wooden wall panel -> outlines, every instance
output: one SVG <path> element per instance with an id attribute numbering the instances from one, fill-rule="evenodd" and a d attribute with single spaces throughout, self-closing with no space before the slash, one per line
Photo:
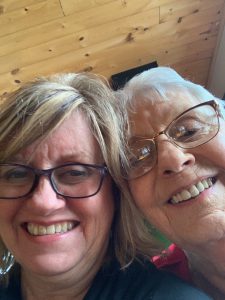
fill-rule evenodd
<path id="1" fill-rule="evenodd" d="M 182 75 L 185 76 L 190 79 L 197 83 L 204 85 L 205 81 L 207 80 L 208 70 L 210 66 L 211 60 L 210 58 L 204 58 L 206 59 L 201 59 L 187 64 L 187 63 L 180 62 L 172 66 Z"/>
<path id="2" fill-rule="evenodd" d="M 58 0 L 50 0 L 42 2 L 24 7 L 1 15 L 0 23 L 1 25 L 0 36 L 8 35 L 8 34 L 29 28 L 42 23 L 42 22 L 46 22 L 60 17 L 64 15 L 63 14 L 60 6 Z"/>
<path id="3" fill-rule="evenodd" d="M 63 11 L 65 15 L 69 15 L 74 13 L 76 12 L 80 12 L 84 10 L 87 10 L 91 8 L 97 8 L 98 10 L 99 5 L 103 5 L 116 0 L 97 0 L 99 1 L 93 0 L 79 0 L 75 1 L 67 0 L 61 0 L 61 3 Z"/>
<path id="4" fill-rule="evenodd" d="M 13 0 L 0 0 L 0 95 L 16 88 L 22 83 L 34 77 L 50 74 L 56 72 L 71 72 L 88 71 L 98 73 L 108 77 L 115 73 L 157 60 L 160 65 L 172 66 L 184 75 L 197 82 L 206 85 L 212 59 L 217 41 L 219 29 L 224 19 L 223 13 L 225 0 L 139 0 L 50 0 L 46 1 L 24 0 L 19 1 Z"/>
<path id="5" fill-rule="evenodd" d="M 70 16 L 59 18 L 51 22 L 44 22 L 39 26 L 30 27 L 23 31 L 11 35 L 5 36 L 0 40 L 0 56 L 23 49 L 48 42 L 49 41 L 65 37 L 67 35 L 72 34 L 80 35 L 78 41 L 84 41 L 84 36 L 79 32 L 92 29 L 93 27 L 102 26 L 97 28 L 98 32 L 98 35 L 107 34 L 109 40 L 111 37 L 111 27 L 107 30 L 104 28 L 111 22 L 119 21 L 119 25 L 123 23 L 123 19 L 130 16 L 130 18 L 135 20 L 135 15 L 139 12 L 149 12 L 148 18 L 152 26 L 152 10 L 148 8 L 148 1 L 137 1 L 138 3 L 134 6 L 121 10 L 122 6 L 120 1 L 114 1 L 114 3 L 109 3 L 104 9 L 101 5 L 98 9 L 89 9 L 80 13 L 76 13 Z M 142 15 L 139 16 L 139 21 L 142 22 Z M 14 24 L 15 31 L 18 24 Z M 159 7 L 157 10 L 157 20 L 158 18 L 158 13 Z M 1 16 L 0 18 L 0 26 L 1 24 Z M 63 44 L 64 48 L 67 45 Z"/>
<path id="6" fill-rule="evenodd" d="M 187 1 L 185 0 L 181 0 L 179 1 L 175 1 L 166 5 L 161 6 L 160 11 L 160 23 L 165 22 L 171 19 L 176 19 L 180 22 L 186 17 L 203 11 L 211 9 L 220 11 L 224 1 L 222 0 L 215 1 L 209 0 L 191 0 Z"/>
<path id="7" fill-rule="evenodd" d="M 16 10 L 20 8 L 22 8 L 24 9 L 29 5 L 35 4 L 39 2 L 45 2 L 46 0 L 12 0 L 0 0 L 0 14 L 5 13 L 12 12 L 10 11 Z"/>
<path id="8" fill-rule="evenodd" d="M 148 9 L 159 7 L 162 5 L 164 5 L 175 1 L 173 0 L 140 0 L 142 1 L 134 0 L 96 0 L 78 0 L 74 1 L 70 0 L 61 0 L 62 7 L 65 14 L 65 15 L 69 15 L 74 13 L 76 12 L 80 12 L 84 10 L 89 10 L 90 8 L 99 9 L 100 6 L 113 2 L 120 6 L 122 10 L 127 9 L 125 10 L 129 9 L 133 7 L 137 7 L 141 9 L 141 7 L 145 7 L 146 9 L 146 4 Z M 106 6 L 102 9 L 106 12 L 109 8 L 111 6 Z M 118 16 L 114 16 L 115 18 Z"/>
<path id="9" fill-rule="evenodd" d="M 132 35 L 128 32 L 132 32 L 135 24 L 135 31 L 158 24 L 158 10 L 157 8 L 137 15 L 126 17 L 117 21 L 110 22 L 106 24 L 105 29 L 101 34 L 98 33 L 102 30 L 102 25 L 85 30 L 80 31 L 77 33 L 66 35 L 61 37 L 33 47 L 26 48 L 22 50 L 18 49 L 16 57 L 14 52 L 7 55 L 7 60 L 5 59 L 5 55 L 0 56 L 0 74 L 3 73 L 9 72 L 16 69 L 20 69 L 25 66 L 56 57 L 67 53 L 76 51 L 80 49 L 84 49 L 84 56 L 88 58 L 91 54 L 93 45 L 99 44 L 107 41 L 105 46 L 110 47 L 117 44 L 132 38 Z M 110 32 L 110 40 L 109 37 L 108 32 Z M 85 48 L 89 48 L 86 51 Z"/>

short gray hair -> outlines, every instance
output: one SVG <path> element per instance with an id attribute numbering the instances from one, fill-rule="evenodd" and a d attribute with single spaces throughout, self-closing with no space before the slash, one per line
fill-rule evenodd
<path id="1" fill-rule="evenodd" d="M 178 92 L 185 92 L 196 100 L 205 101 L 213 100 L 213 99 L 217 100 L 220 106 L 221 114 L 225 117 L 224 101 L 218 98 L 211 93 L 204 87 L 189 80 L 184 78 L 180 75 L 173 69 L 169 67 L 156 67 L 143 72 L 135 76 L 125 85 L 123 89 L 117 91 L 117 96 L 120 100 L 120 105 L 122 102 L 123 109 L 126 113 L 124 113 L 125 118 L 128 119 L 127 113 L 134 110 L 135 104 L 139 97 L 146 101 L 150 102 L 153 104 L 160 101 L 168 101 L 172 96 L 176 97 Z M 129 131 L 129 124 L 127 124 L 128 128 Z"/>

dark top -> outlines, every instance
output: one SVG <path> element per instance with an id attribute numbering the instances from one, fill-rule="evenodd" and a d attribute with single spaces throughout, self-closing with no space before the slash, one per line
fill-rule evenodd
<path id="1" fill-rule="evenodd" d="M 196 300 L 207 300 L 212 299 L 200 291 L 184 282 L 178 278 L 168 273 L 165 273 L 156 269 L 154 265 L 148 262 L 142 264 L 136 261 L 124 270 L 120 270 L 120 267 L 117 261 L 113 261 L 112 263 L 100 270 L 96 276 L 90 289 L 84 299 L 85 300 Z M 0 288 L 0 300 L 22 300 L 20 289 L 19 279 L 17 276 L 17 280 L 13 280 L 12 279 L 7 289 Z"/>

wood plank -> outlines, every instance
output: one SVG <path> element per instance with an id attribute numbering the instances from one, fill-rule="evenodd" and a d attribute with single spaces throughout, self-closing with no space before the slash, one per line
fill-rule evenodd
<path id="1" fill-rule="evenodd" d="M 29 6 L 35 4 L 39 2 L 45 2 L 46 0 L 12 0 L 0 0 L 0 15 L 4 13 L 6 13 L 22 8 L 26 8 L 29 4 Z"/>
<path id="2" fill-rule="evenodd" d="M 195 15 L 194 19 L 192 15 L 187 17 L 183 22 L 179 23 L 175 20 L 171 20 L 167 22 L 158 24 L 151 27 L 144 31 L 138 30 L 136 32 L 132 32 L 132 43 L 137 43 L 141 44 L 143 48 L 145 47 L 153 49 L 158 45 L 162 48 L 170 43 L 179 45 L 179 43 L 187 42 L 191 42 L 195 40 L 207 38 L 212 35 L 217 35 L 219 28 L 221 15 L 217 15 L 217 8 L 213 9 L 209 9 L 205 11 Z"/>
<path id="3" fill-rule="evenodd" d="M 170 36 L 166 31 L 163 34 L 162 30 L 160 35 L 156 32 L 154 36 L 147 32 L 145 35 L 139 36 L 135 36 L 132 42 L 128 43 L 123 42 L 122 44 L 114 45 L 113 49 L 104 49 L 104 57 L 107 62 L 107 60 L 111 61 L 114 60 L 118 63 L 116 64 L 121 66 L 126 65 L 126 58 L 130 59 L 128 58 L 131 54 L 134 60 L 134 55 L 141 63 L 141 60 L 147 58 L 150 54 L 156 60 L 160 51 L 167 51 L 172 48 L 181 46 L 185 47 L 185 45 L 196 42 L 200 42 L 203 43 L 212 38 L 216 36 L 218 29 L 218 24 L 205 24 L 194 29 L 196 30 L 191 29 L 182 34 L 175 34 Z M 90 53 L 90 57 L 94 61 L 97 57 L 97 52 L 96 54 L 92 52 Z M 120 53 L 126 53 L 125 57 L 118 54 Z M 167 27 L 163 26 L 165 30 Z M 157 27 L 162 25 L 161 23 Z M 119 71 L 123 71 L 122 69 Z"/>
<path id="4" fill-rule="evenodd" d="M 158 23 L 158 8 L 146 12 L 131 16 L 112 22 L 105 24 L 103 32 L 102 25 L 83 31 L 65 36 L 60 39 L 53 40 L 35 47 L 31 47 L 5 55 L 0 56 L 0 74 L 10 71 L 16 72 L 15 70 L 19 71 L 20 68 L 30 64 L 49 59 L 72 51 L 87 48 L 85 55 L 89 57 L 89 47 L 109 40 L 109 35 L 111 40 L 115 39 L 116 43 L 128 39 L 132 39 L 132 32 L 136 32 L 137 30 L 145 32 L 145 29 L 150 27 Z"/>
<path id="5" fill-rule="evenodd" d="M 1 15 L 0 22 L 0 36 L 4 36 L 22 30 L 27 29 L 36 25 L 38 25 L 63 16 L 63 13 L 58 1 L 59 0 L 50 0 L 42 2 L 35 4 L 26 6 L 25 8 L 21 8 L 17 10 L 7 13 Z"/>
<path id="6" fill-rule="evenodd" d="M 87 0 L 60 0 L 65 15 L 69 15 L 78 12 L 92 8 L 96 9 L 98 6 L 102 5 L 107 4 L 110 2 L 117 2 L 121 4 L 122 8 L 129 6 L 134 6 L 135 2 L 143 2 L 143 0 L 140 1 L 134 0 Z M 148 9 L 155 8 L 175 1 L 173 0 L 150 0 L 152 1 L 147 1 L 146 3 L 148 2 Z"/>
<path id="7" fill-rule="evenodd" d="M 160 8 L 160 22 L 165 22 L 171 19 L 176 19 L 180 22 L 186 17 L 190 15 L 193 15 L 202 11 L 207 10 L 211 8 L 215 9 L 215 6 L 217 6 L 219 11 L 222 9 L 224 4 L 224 0 L 217 0 L 216 2 L 211 0 L 178 0 L 180 1 L 175 1 L 171 3 L 164 5 L 163 4 Z"/>
<path id="8" fill-rule="evenodd" d="M 152 1 L 143 1 L 140 6 L 138 0 L 134 9 L 129 6 L 131 1 L 127 0 L 128 6 L 124 7 L 118 5 L 118 1 L 113 1 L 100 6 L 115 9 L 105 12 L 106 16 L 100 16 L 99 12 L 91 14 L 88 20 L 88 14 L 92 9 L 87 10 L 40 25 L 0 38 L 0 49 L 4 49 L 0 65 L 3 69 L 0 78 L 0 93 L 13 89 L 21 83 L 35 76 L 64 71 L 66 72 L 88 70 L 108 76 L 114 73 L 157 59 L 161 62 L 171 64 L 184 69 L 190 64 L 197 68 L 197 61 L 211 60 L 213 48 L 212 44 L 217 35 L 221 17 L 218 11 L 220 0 L 214 2 L 214 6 L 200 11 L 193 14 L 189 14 L 179 22 L 176 18 L 169 18 L 166 22 L 159 24 L 154 19 L 154 24 L 149 24 L 149 14 Z M 198 75 L 198 80 L 204 80 L 206 76 L 203 71 L 208 71 L 202 67 L 202 71 Z M 189 56 L 185 48 L 192 47 L 198 51 L 192 53 L 190 48 Z M 123 12 L 118 15 L 114 15 L 119 9 Z M 205 44 L 207 50 L 203 50 Z M 97 17 L 96 21 L 93 16 Z"/>
<path id="9" fill-rule="evenodd" d="M 212 44 L 217 37 L 212 37 L 207 40 L 201 40 L 188 44 L 187 40 L 184 45 L 178 47 L 174 45 L 177 45 L 171 42 L 167 44 L 165 50 L 169 52 L 166 55 L 160 45 L 151 47 L 152 48 L 148 47 L 148 51 L 146 51 L 147 46 L 145 47 L 139 46 L 138 44 L 126 45 L 121 46 L 120 50 L 114 49 L 114 51 L 106 53 L 106 50 L 104 53 L 104 58 L 101 60 L 96 57 L 95 66 L 91 60 L 90 65 L 94 71 L 105 74 L 108 76 L 113 75 L 111 74 L 127 70 L 129 68 L 133 68 L 139 65 L 143 65 L 152 61 L 157 60 L 160 65 L 165 65 L 179 62 L 185 60 L 191 62 L 204 58 L 212 57 L 212 55 L 215 45 Z M 127 53 L 123 57 L 119 57 L 117 53 Z M 185 51 L 186 47 L 191 51 Z M 192 49 L 199 49 L 196 52 Z"/>
<path id="10" fill-rule="evenodd" d="M 206 40 L 200 40 L 193 43 L 189 43 L 178 47 L 177 46 L 169 47 L 165 50 L 158 51 L 158 61 L 160 65 L 169 64 L 173 64 L 178 63 L 181 61 L 183 61 L 191 63 L 191 62 L 199 60 L 208 58 L 212 58 L 217 38 L 216 36 L 212 37 L 211 37 Z"/>
<path id="11" fill-rule="evenodd" d="M 40 26 L 34 29 L 32 28 L 22 32 L 1 38 L 0 39 L 0 56 L 20 51 L 22 49 L 26 49 L 36 45 L 44 43 L 62 37 L 66 37 L 71 31 L 75 30 L 74 24 L 70 23 L 65 27 L 61 22 L 49 22 L 46 27 Z M 158 39 L 161 35 L 164 39 L 170 36 L 185 35 L 188 29 L 197 26 L 202 23 L 206 23 L 213 22 L 213 20 L 218 20 L 217 12 L 209 10 L 199 16 L 195 15 L 195 20 L 191 15 L 191 19 L 189 23 L 189 18 L 186 18 L 185 22 L 178 23 L 174 20 L 154 26 L 150 23 L 145 23 L 148 16 L 148 11 L 145 16 L 141 15 L 140 16 L 144 21 L 139 23 L 138 19 L 139 15 L 137 15 L 137 21 L 134 14 L 134 24 L 133 28 L 137 28 L 136 33 L 132 28 L 129 20 L 133 20 L 128 17 L 124 22 L 128 22 L 128 27 L 132 30 L 127 30 L 127 37 L 129 36 L 135 39 L 137 35 L 142 35 L 145 39 L 149 34 L 151 39 Z M 75 31 L 77 32 L 75 39 L 79 40 L 80 47 L 85 47 L 93 43 L 93 39 L 96 39 L 96 42 L 100 42 L 103 35 L 103 39 L 105 39 L 104 35 L 114 36 L 112 24 L 114 26 L 117 22 L 108 25 L 107 30 L 102 30 L 100 27 L 96 27 L 96 31 L 92 30 Z M 154 10 L 149 10 L 149 21 L 154 17 Z M 53 49 L 58 49 L 56 40 L 56 46 L 52 45 Z M 68 44 L 62 39 L 64 47 Z M 117 23 L 121 26 L 122 19 Z M 119 33 L 121 30 L 115 25 Z M 51 49 L 51 45 L 50 47 L 45 49 Z M 68 42 L 71 43 L 75 40 Z M 100 30 L 101 34 L 98 34 Z"/>
<path id="12" fill-rule="evenodd" d="M 133 42 L 122 42 L 117 43 L 113 40 L 110 45 L 109 41 L 95 45 L 89 49 L 89 56 L 86 56 L 86 49 L 81 49 L 75 52 L 70 52 L 53 58 L 46 61 L 39 62 L 33 65 L 29 65 L 18 70 L 13 70 L 6 76 L 5 72 L 0 78 L 0 85 L 5 88 L 10 86 L 11 84 L 14 85 L 14 81 L 25 81 L 37 75 L 37 69 L 39 74 L 47 74 L 50 72 L 60 72 L 61 70 L 70 71 L 72 70 L 79 71 L 86 69 L 101 73 L 103 68 L 110 70 L 110 74 L 123 71 L 126 66 L 127 61 L 131 61 L 134 60 L 134 63 L 143 64 L 145 60 L 149 59 L 148 62 L 152 60 L 157 60 L 162 49 L 166 50 L 171 49 L 173 45 L 184 45 L 191 41 L 191 34 L 193 34 L 193 40 L 201 38 L 195 35 L 197 31 L 196 29 L 189 33 L 189 39 L 180 36 L 181 42 L 176 38 L 175 43 L 172 36 L 170 40 L 167 40 L 167 44 L 157 43 L 155 40 L 155 45 L 151 39 L 145 39 L 141 42 L 137 40 Z M 207 42 L 205 34 L 202 38 L 202 43 Z M 208 31 L 207 40 L 210 36 L 210 31 Z M 121 53 L 126 53 L 126 55 L 121 55 Z M 57 64 L 59 60 L 61 63 Z"/>
<path id="13" fill-rule="evenodd" d="M 49 42 L 47 41 L 51 40 L 63 37 L 63 36 L 84 30 L 104 24 L 121 19 L 125 17 L 134 15 L 143 12 L 149 11 L 149 0 L 135 1 L 135 6 L 123 7 L 120 0 L 115 1 L 117 2 L 111 2 L 106 5 L 102 6 L 97 10 L 96 9 L 92 9 L 68 16 L 69 17 L 63 17 L 53 21 L 45 23 L 46 20 L 43 20 L 41 25 L 33 27 L 31 26 L 25 30 L 0 38 L 0 56 L 5 54 L 14 52 L 28 47 L 32 47 L 39 44 Z M 47 13 L 43 11 L 43 14 L 47 17 Z M 16 28 L 12 28 L 11 31 L 16 30 Z M 104 31 L 104 26 L 103 28 L 100 32 Z"/>
<path id="14" fill-rule="evenodd" d="M 10 88 L 15 86 L 16 82 L 24 82 L 35 76 L 45 75 L 51 73 L 65 71 L 65 72 L 74 71 L 92 71 L 96 73 L 103 73 L 104 70 L 108 70 L 106 76 L 122 71 L 127 68 L 128 62 L 133 62 L 133 66 L 143 64 L 159 58 L 159 52 L 163 49 L 159 43 L 153 43 L 151 39 L 144 42 L 146 43 L 132 42 L 121 42 L 116 44 L 114 40 L 94 45 L 91 49 L 90 54 L 87 58 L 85 49 L 81 49 L 75 52 L 70 52 L 47 60 L 23 67 L 19 70 L 16 70 L 0 75 L 0 89 L 3 93 Z M 168 43 L 165 49 L 169 49 L 169 45 L 174 45 L 172 38 Z M 190 39 L 183 39 L 182 42 L 184 46 Z M 201 38 L 204 42 L 205 37 Z M 124 52 L 124 56 L 120 54 Z M 196 33 L 195 29 L 194 33 Z"/>
<path id="15" fill-rule="evenodd" d="M 26 49 L 28 47 L 32 47 L 39 44 L 45 43 L 51 40 L 57 39 L 70 34 L 74 32 L 84 31 L 88 28 L 93 27 L 92 23 L 85 25 L 83 21 L 83 26 L 79 26 L 82 22 L 82 17 L 81 20 L 77 20 L 76 15 L 75 15 L 64 18 L 62 18 L 56 21 L 46 23 L 42 25 L 27 29 L 21 32 L 0 38 L 0 56 L 18 51 L 22 49 Z M 201 24 L 201 15 L 196 15 L 194 21 L 193 18 L 190 21 L 194 24 L 191 26 L 198 26 L 197 22 Z M 168 27 L 167 34 L 174 34 L 174 23 L 172 23 L 172 27 L 169 23 L 166 23 L 165 27 Z M 207 16 L 207 12 L 204 16 L 203 14 L 204 20 L 202 21 L 206 22 L 212 21 L 212 15 Z M 179 23 L 179 27 L 185 29 L 186 26 L 188 26 L 188 21 Z M 165 29 L 162 27 L 158 27 L 161 28 L 165 33 Z M 84 37 L 85 31 L 80 37 Z M 97 20 L 95 26 L 99 25 Z M 85 37 L 82 42 L 85 43 Z M 105 31 L 104 28 L 101 33 Z M 160 28 L 159 30 L 158 30 L 160 35 Z M 142 10 L 146 11 L 145 9 Z M 169 31 L 172 30 L 172 32 Z"/>
<path id="16" fill-rule="evenodd" d="M 184 77 L 196 83 L 200 84 L 204 86 L 206 85 L 210 67 L 211 63 L 211 59 L 209 58 L 200 60 L 190 63 L 184 63 L 186 62 L 178 63 L 170 66 L 172 67 L 179 73 Z"/>
<path id="17" fill-rule="evenodd" d="M 188 28 L 195 27 L 197 23 L 199 23 L 204 24 L 213 20 L 213 21 L 220 20 L 222 16 L 222 12 L 223 6 L 220 2 L 222 0 L 218 0 L 218 2 L 214 3 L 215 4 L 211 7 L 206 8 L 201 10 L 196 11 L 190 14 L 188 14 L 184 17 L 174 18 L 170 18 L 177 20 L 177 24 L 185 27 L 186 28 Z M 209 0 L 205 0 L 207 1 Z"/>
<path id="18" fill-rule="evenodd" d="M 108 4 L 107 3 L 115 1 L 115 0 L 75 0 L 60 0 L 61 4 L 63 10 L 65 15 L 68 15 L 92 8 L 93 8 L 97 9 L 100 5 Z"/>
<path id="19" fill-rule="evenodd" d="M 167 45 L 174 45 L 178 46 L 184 44 L 193 42 L 197 40 L 203 40 L 209 38 L 210 36 L 214 36 L 218 34 L 219 26 L 219 22 L 214 21 L 204 24 L 200 24 L 194 28 L 190 28 L 182 27 L 170 22 L 166 22 L 167 26 L 164 27 L 165 23 L 153 27 L 143 35 L 135 35 L 133 41 L 142 45 L 143 48 L 148 47 L 154 50 L 155 47 L 162 49 L 166 49 Z"/>
<path id="20" fill-rule="evenodd" d="M 180 63 L 174 64 L 162 64 L 164 65 L 168 65 L 174 68 L 184 76 L 189 76 L 189 78 L 195 82 L 206 85 L 209 68 L 210 66 L 211 58 L 207 58 L 203 60 L 209 63 L 206 65 L 203 64 L 199 69 L 198 62 L 200 65 L 199 61 L 193 62 L 190 65 L 189 61 L 186 66 L 183 61 L 181 66 Z M 6 93 L 15 89 L 19 87 L 20 85 L 19 79 L 14 79 L 12 75 L 9 72 L 8 74 L 0 75 L 0 95 Z M 116 66 L 111 63 L 111 68 L 105 68 L 104 64 L 103 66 L 96 67 L 94 72 L 97 74 L 100 74 L 108 78 L 114 73 L 121 72 Z M 148 60 L 137 60 L 135 57 L 135 65 L 133 59 L 130 61 L 126 61 L 126 69 L 133 68 L 133 67 L 145 64 L 155 60 L 155 57 L 149 55 Z M 65 66 L 63 61 L 64 68 L 60 68 L 57 72 L 77 72 L 81 71 L 83 66 L 79 66 L 81 67 L 80 71 L 78 65 L 70 66 Z M 46 70 L 46 73 L 44 73 L 42 68 L 41 72 L 33 72 L 32 77 L 30 73 L 25 81 L 37 76 L 43 75 L 47 75 L 56 72 L 50 72 L 50 70 Z M 87 64 L 86 71 L 92 72 L 92 70 L 88 68 Z M 202 78 L 200 82 L 198 78 Z M 200 74 L 204 74 L 201 77 Z M 191 65 L 193 66 L 191 70 Z"/>

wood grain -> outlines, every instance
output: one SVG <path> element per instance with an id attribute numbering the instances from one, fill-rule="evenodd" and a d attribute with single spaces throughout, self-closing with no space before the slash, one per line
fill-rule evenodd
<path id="1" fill-rule="evenodd" d="M 224 23 L 224 8 L 225 0 L 138 0 L 20 0 L 0 0 L 0 95 L 8 92 L 20 86 L 20 84 L 37 76 L 42 76 L 58 72 L 71 72 L 88 71 L 98 73 L 109 78 L 113 74 L 148 63 L 155 60 L 161 65 L 167 65 L 172 66 L 183 75 L 199 83 L 206 85 L 216 45 L 218 41 L 218 33 Z"/>

